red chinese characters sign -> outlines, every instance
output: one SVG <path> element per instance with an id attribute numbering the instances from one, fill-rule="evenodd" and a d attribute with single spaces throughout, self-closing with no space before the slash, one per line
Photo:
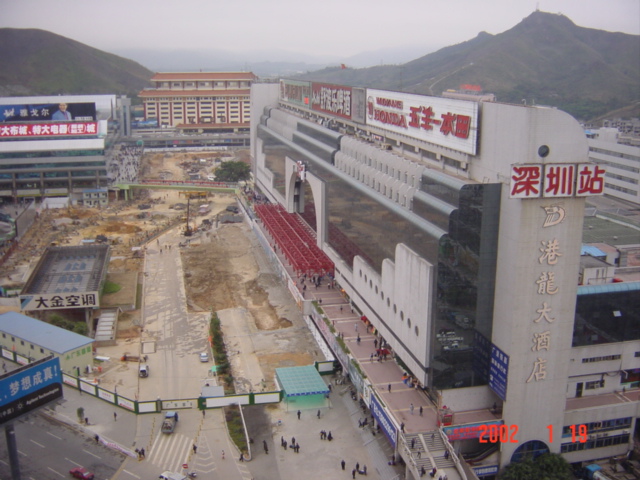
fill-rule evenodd
<path id="1" fill-rule="evenodd" d="M 602 195 L 604 191 L 604 183 L 605 169 L 598 165 L 592 164 L 524 164 L 520 165 L 513 165 L 511 169 L 510 186 L 510 198 L 537 198 L 544 197 L 548 198 L 581 196 Z"/>
<path id="2" fill-rule="evenodd" d="M 371 89 L 367 89 L 367 125 L 378 127 L 462 152 L 475 155 L 477 146 L 478 104 L 474 102 L 385 91 Z"/>
<path id="3" fill-rule="evenodd" d="M 42 137 L 77 136 L 86 136 L 97 135 L 97 122 L 66 122 L 62 123 L 40 123 L 18 124 L 0 124 L 0 137 L 4 138 L 19 137 Z"/>

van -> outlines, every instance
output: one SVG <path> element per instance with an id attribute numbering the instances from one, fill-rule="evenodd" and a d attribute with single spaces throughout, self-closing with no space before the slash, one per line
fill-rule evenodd
<path id="1" fill-rule="evenodd" d="M 141 364 L 139 367 L 139 377 L 143 377 L 144 378 L 149 376 L 150 370 L 148 365 L 146 364 Z"/>
<path id="2" fill-rule="evenodd" d="M 165 480 L 187 480 L 187 477 L 183 474 L 166 471 L 159 476 L 160 479 Z"/>

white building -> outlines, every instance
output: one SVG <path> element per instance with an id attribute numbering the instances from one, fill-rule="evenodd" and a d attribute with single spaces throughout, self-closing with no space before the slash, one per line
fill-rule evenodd
<path id="1" fill-rule="evenodd" d="M 466 430 L 442 429 L 459 454 L 481 449 L 480 430 L 496 421 L 489 412 L 493 405 L 501 406 L 500 424 L 517 435 L 491 456 L 485 473 L 531 454 L 562 452 L 570 463 L 622 454 L 632 448 L 631 436 L 640 408 L 640 282 L 578 287 L 585 197 L 605 193 L 605 169 L 589 161 L 589 144 L 577 120 L 560 110 L 545 107 L 473 102 L 311 82 L 282 80 L 280 85 L 255 84 L 252 89 L 252 155 L 257 189 L 268 199 L 301 216 L 317 236 L 317 244 L 335 264 L 335 280 L 368 319 L 415 378 L 461 419 L 473 411 L 478 420 L 453 424 Z M 465 317 L 473 328 L 460 331 L 467 347 L 444 353 L 436 333 Z M 585 438 L 571 436 L 572 428 L 587 432 Z M 614 314 L 608 306 L 611 300 L 619 307 Z M 361 379 L 366 398 L 368 379 Z M 397 422 L 399 446 L 403 436 Z"/>

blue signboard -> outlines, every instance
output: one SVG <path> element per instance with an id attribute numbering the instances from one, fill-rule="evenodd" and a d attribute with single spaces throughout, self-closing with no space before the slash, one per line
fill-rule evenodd
<path id="1" fill-rule="evenodd" d="M 372 392 L 370 399 L 370 411 L 376 422 L 380 425 L 381 429 L 385 434 L 395 449 L 397 441 L 397 430 L 382 406 L 379 402 L 376 396 Z"/>
<path id="2" fill-rule="evenodd" d="M 482 382 L 488 382 L 488 379 L 490 360 L 491 342 L 479 332 L 475 329 L 474 333 L 473 356 L 473 369 L 478 378 Z"/>
<path id="3" fill-rule="evenodd" d="M 5 423 L 48 403 L 62 397 L 62 375 L 59 358 L 55 357 L 41 362 L 36 362 L 0 378 L 0 423 Z"/>
<path id="4" fill-rule="evenodd" d="M 499 469 L 498 470 L 498 465 L 492 465 L 490 466 L 473 467 L 474 472 L 478 477 L 482 477 L 497 474 Z"/>
<path id="5" fill-rule="evenodd" d="M 489 386 L 502 400 L 506 401 L 507 383 L 508 373 L 509 357 L 497 347 L 493 344 L 491 344 L 491 350 L 489 374 Z"/>

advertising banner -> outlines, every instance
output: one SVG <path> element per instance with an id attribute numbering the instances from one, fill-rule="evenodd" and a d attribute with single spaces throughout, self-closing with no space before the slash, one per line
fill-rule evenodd
<path id="1" fill-rule="evenodd" d="M 21 309 L 26 311 L 33 310 L 46 310 L 68 308 L 99 308 L 99 295 L 97 291 L 95 292 L 87 292 L 61 295 L 56 293 L 33 295 L 20 295 Z"/>
<path id="2" fill-rule="evenodd" d="M 492 344 L 491 349 L 489 373 L 489 386 L 502 400 L 506 401 L 507 382 L 508 376 L 509 357 L 496 346 Z"/>
<path id="3" fill-rule="evenodd" d="M 280 100 L 300 106 L 310 108 L 311 88 L 311 83 L 306 81 L 299 81 L 284 79 L 280 79 Z"/>
<path id="4" fill-rule="evenodd" d="M 376 396 L 372 392 L 370 399 L 370 410 L 372 415 L 395 449 L 397 442 L 397 430 L 393 423 L 390 419 L 385 410 L 379 402 Z"/>
<path id="5" fill-rule="evenodd" d="M 97 122 L 80 122 L 72 121 L 63 123 L 32 123 L 18 124 L 6 123 L 0 124 L 0 138 L 48 137 L 73 136 L 94 136 L 98 134 L 98 126 Z"/>
<path id="6" fill-rule="evenodd" d="M 427 142 L 472 155 L 476 155 L 478 127 L 478 104 L 475 102 L 371 89 L 367 89 L 367 125 L 381 128 Z"/>
<path id="7" fill-rule="evenodd" d="M 62 375 L 59 358 L 55 357 L 41 362 L 37 362 L 4 376 L 0 380 L 0 423 L 5 423 L 31 411 L 63 396 L 62 383 Z"/>
<path id="8" fill-rule="evenodd" d="M 81 122 L 96 122 L 96 104 L 92 102 L 72 103 L 59 102 L 61 103 L 24 104 L 0 105 L 0 122 L 6 123 L 19 122 L 41 122 L 45 121 L 64 122 L 72 121 Z"/>
<path id="9" fill-rule="evenodd" d="M 336 85 L 312 82 L 312 95 L 311 108 L 314 110 L 348 119 L 351 119 L 352 93 L 352 87 Z"/>

